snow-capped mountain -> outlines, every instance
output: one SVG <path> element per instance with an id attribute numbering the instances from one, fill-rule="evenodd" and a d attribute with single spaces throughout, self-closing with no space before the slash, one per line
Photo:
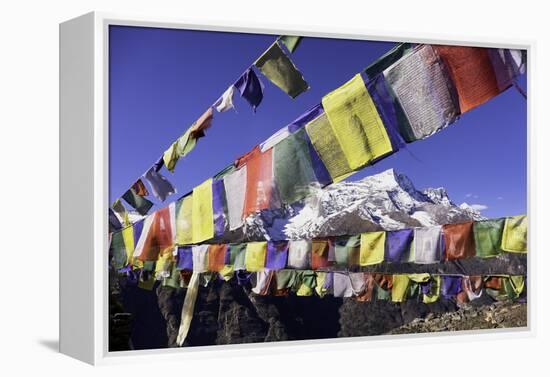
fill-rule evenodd
<path id="1" fill-rule="evenodd" d="M 246 220 L 245 235 L 251 238 L 290 239 L 311 238 L 361 233 L 366 231 L 403 229 L 408 227 L 425 226 L 483 219 L 480 213 L 465 203 L 458 206 L 452 202 L 444 188 L 428 188 L 422 191 L 417 190 L 409 178 L 391 169 L 355 182 L 342 182 L 333 184 L 323 189 L 318 189 L 301 205 L 289 206 L 280 210 L 271 211 L 267 214 L 249 216 Z"/>

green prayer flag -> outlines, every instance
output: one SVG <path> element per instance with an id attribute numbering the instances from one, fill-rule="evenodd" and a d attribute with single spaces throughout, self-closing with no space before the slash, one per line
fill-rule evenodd
<path id="1" fill-rule="evenodd" d="M 133 207 L 142 216 L 147 214 L 147 213 L 153 205 L 153 203 L 147 199 L 137 194 L 133 188 L 130 188 L 122 197 L 125 201 Z"/>
<path id="2" fill-rule="evenodd" d="M 112 265 L 115 270 L 118 270 L 126 266 L 127 262 L 127 256 L 126 249 L 122 232 L 120 231 L 112 234 L 111 238 L 110 249 L 110 253 L 111 257 Z"/>
<path id="3" fill-rule="evenodd" d="M 394 47 L 375 61 L 365 68 L 365 72 L 370 80 L 381 73 L 387 68 L 396 62 L 413 49 L 413 44 L 409 43 L 399 43 Z"/>
<path id="4" fill-rule="evenodd" d="M 273 147 L 274 179 L 280 199 L 283 203 L 290 204 L 300 200 L 308 196 L 316 181 L 304 127 L 292 134 L 288 136 Z"/>
<path id="5" fill-rule="evenodd" d="M 281 36 L 279 39 L 286 47 L 292 54 L 298 46 L 301 41 L 302 37 L 298 36 Z"/>
<path id="6" fill-rule="evenodd" d="M 256 67 L 271 81 L 277 86 L 293 98 L 309 89 L 309 86 L 295 66 L 281 48 L 277 41 L 255 62 Z"/>
<path id="7" fill-rule="evenodd" d="M 483 258 L 493 257 L 502 253 L 501 244 L 501 240 L 504 223 L 504 219 L 497 219 L 495 220 L 487 220 L 474 222 L 473 228 L 476 248 L 476 256 Z"/>

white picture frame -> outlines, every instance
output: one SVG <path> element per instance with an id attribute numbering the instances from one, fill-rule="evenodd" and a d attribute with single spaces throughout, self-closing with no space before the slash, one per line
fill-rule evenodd
<path id="1" fill-rule="evenodd" d="M 108 275 L 107 271 L 108 229 L 107 219 L 108 201 L 108 112 L 108 29 L 110 25 L 120 25 L 232 32 L 246 32 L 279 35 L 284 34 L 321 37 L 461 45 L 526 49 L 530 65 L 535 42 L 504 39 L 500 40 L 478 38 L 474 41 L 461 38 L 443 39 L 421 33 L 366 34 L 364 30 L 292 27 L 275 25 L 264 26 L 251 23 L 243 25 L 227 22 L 211 23 L 155 17 L 147 18 L 116 14 L 92 12 L 60 24 L 60 267 L 60 352 L 91 364 L 102 364 L 154 359 L 208 358 L 214 356 L 230 356 L 245 352 L 249 355 L 272 353 L 289 353 L 298 350 L 343 350 L 347 348 L 388 346 L 396 342 L 425 343 L 447 341 L 452 337 L 454 341 L 470 341 L 474 337 L 488 337 L 533 336 L 533 290 L 528 291 L 528 328 L 464 332 L 459 334 L 402 335 L 254 344 L 138 351 L 108 352 Z M 536 270 L 532 268 L 533 252 L 528 257 L 528 284 L 536 280 Z M 532 133 L 530 114 L 528 120 L 528 138 L 530 143 Z M 531 201 L 528 197 L 528 211 L 532 214 Z M 528 114 L 532 113 L 532 104 L 528 103 Z M 529 75 L 529 84 L 534 79 Z"/>

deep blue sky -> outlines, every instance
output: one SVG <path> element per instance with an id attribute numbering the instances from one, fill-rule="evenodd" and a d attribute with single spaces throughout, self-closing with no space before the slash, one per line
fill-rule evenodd
<path id="1" fill-rule="evenodd" d="M 169 145 L 189 127 L 239 76 L 274 40 L 277 36 L 112 26 L 110 32 L 110 202 L 122 195 L 135 180 L 153 164 Z M 464 115 L 456 123 L 428 139 L 409 144 L 408 148 L 417 159 L 403 150 L 347 179 L 355 180 L 392 168 L 409 176 L 417 188 L 445 186 L 453 202 L 487 205 L 482 214 L 489 217 L 526 213 L 527 119 L 526 101 L 512 88 L 497 97 Z M 320 101 L 323 95 L 338 87 L 392 47 L 394 43 L 313 38 L 305 38 L 291 57 L 311 86 L 310 90 L 293 100 L 264 77 L 259 75 L 265 86 L 264 98 L 255 115 L 244 100 L 236 96 L 234 102 L 238 112 L 215 113 L 213 125 L 191 154 L 179 161 L 174 174 L 162 171 L 178 188 L 178 194 L 169 197 L 165 204 L 178 198 L 268 137 Z M 526 88 L 525 74 L 518 82 Z"/>

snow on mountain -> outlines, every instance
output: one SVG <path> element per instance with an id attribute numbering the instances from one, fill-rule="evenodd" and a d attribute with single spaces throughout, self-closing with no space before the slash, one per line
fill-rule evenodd
<path id="1" fill-rule="evenodd" d="M 245 224 L 245 234 L 247 238 L 290 239 L 311 238 L 361 233 L 366 231 L 403 229 L 408 227 L 425 226 L 483 219 L 480 213 L 465 203 L 458 206 L 452 202 L 444 188 L 428 188 L 422 191 L 417 190 L 408 177 L 391 169 L 355 182 L 342 182 L 333 184 L 323 189 L 316 189 L 314 193 L 302 203 L 266 213 L 249 216 Z"/>

